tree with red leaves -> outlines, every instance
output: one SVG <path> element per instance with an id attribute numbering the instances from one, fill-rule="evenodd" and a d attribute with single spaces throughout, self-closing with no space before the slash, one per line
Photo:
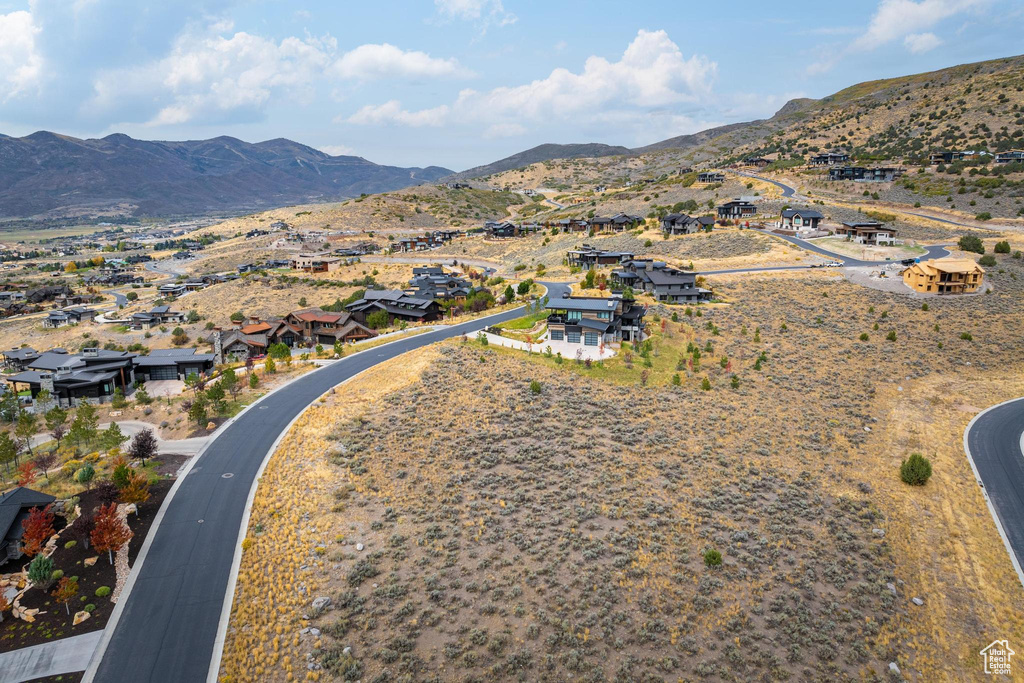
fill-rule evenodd
<path id="1" fill-rule="evenodd" d="M 117 516 L 117 505 L 113 503 L 100 507 L 95 517 L 95 525 L 90 535 L 94 549 L 98 552 L 108 551 L 109 564 L 113 565 L 113 552 L 118 550 L 133 537 L 133 533 L 126 523 Z"/>
<path id="2" fill-rule="evenodd" d="M 65 606 L 67 614 L 70 615 L 69 603 L 77 594 L 79 590 L 78 582 L 74 578 L 62 577 L 52 594 L 56 602 Z"/>
<path id="3" fill-rule="evenodd" d="M 51 510 L 52 505 L 48 505 L 44 508 L 33 507 L 29 512 L 29 516 L 22 522 L 24 530 L 22 538 L 23 545 L 22 552 L 28 557 L 33 557 L 41 551 L 54 532 L 53 522 L 54 516 Z"/>
<path id="4" fill-rule="evenodd" d="M 19 486 L 27 486 L 33 483 L 36 479 L 37 474 L 35 464 L 31 461 L 26 461 L 18 467 L 19 476 L 17 482 Z"/>

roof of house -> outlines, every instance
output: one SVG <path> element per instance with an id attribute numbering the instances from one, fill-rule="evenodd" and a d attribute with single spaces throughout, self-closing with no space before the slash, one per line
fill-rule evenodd
<path id="1" fill-rule="evenodd" d="M 609 298 L 570 297 L 566 298 L 557 298 L 549 300 L 545 309 L 554 310 L 569 310 L 591 312 L 614 311 L 619 303 L 619 299 Z"/>
<path id="2" fill-rule="evenodd" d="M 214 354 L 198 354 L 194 348 L 180 348 L 176 349 L 155 349 L 147 356 L 140 356 L 135 361 L 136 365 L 143 367 L 164 366 L 175 365 L 181 363 L 191 363 L 212 361 L 216 360 Z"/>
<path id="3" fill-rule="evenodd" d="M 243 334 L 250 335 L 269 331 L 272 326 L 265 322 L 256 323 L 242 326 L 240 329 Z"/>
<path id="4" fill-rule="evenodd" d="M 802 218 L 815 218 L 822 219 L 825 217 L 820 212 L 810 209 L 794 209 L 790 208 L 782 211 L 782 218 L 792 218 L 799 215 Z"/>
<path id="5" fill-rule="evenodd" d="M 5 545 L 7 541 L 20 538 L 24 530 L 21 524 L 16 524 L 19 519 L 28 515 L 21 513 L 33 507 L 43 507 L 57 500 L 54 496 L 19 486 L 0 495 L 0 545 Z"/>
<path id="6" fill-rule="evenodd" d="M 854 229 L 881 229 L 882 224 L 876 221 L 859 221 L 847 222 L 843 221 L 842 225 Z"/>
<path id="7" fill-rule="evenodd" d="M 932 259 L 911 266 L 910 268 L 919 267 L 927 273 L 931 274 L 930 271 L 949 273 L 975 273 L 973 272 L 985 273 L 984 269 L 977 263 L 971 259 L 959 259 L 946 258 L 942 259 Z"/>
<path id="8" fill-rule="evenodd" d="M 2 352 L 2 355 L 8 359 L 15 360 L 24 360 L 30 357 L 34 357 L 38 355 L 37 351 L 30 347 L 24 347 L 20 348 L 17 348 Z"/>

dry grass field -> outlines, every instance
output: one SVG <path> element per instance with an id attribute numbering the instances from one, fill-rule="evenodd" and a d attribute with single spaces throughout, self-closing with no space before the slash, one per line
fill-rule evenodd
<path id="1" fill-rule="evenodd" d="M 1024 391 L 1016 350 L 1019 346 L 1024 270 L 1019 260 L 999 256 L 993 295 L 922 301 L 863 288 L 824 272 L 716 277 L 715 289 L 726 303 L 698 307 L 653 307 L 650 344 L 593 366 L 457 340 L 397 359 L 340 388 L 301 418 L 272 459 L 260 488 L 246 544 L 223 671 L 228 680 L 484 680 L 693 680 L 887 680 L 889 661 L 919 680 L 965 680 L 979 675 L 979 650 L 996 637 L 1024 639 L 1024 596 L 962 451 L 962 431 L 976 410 Z M 899 481 L 898 465 L 912 451 L 931 457 L 936 472 L 927 486 L 912 489 Z M 702 554 L 712 548 L 723 554 L 722 567 L 706 567 Z M 314 596 L 331 596 L 333 606 L 319 613 L 310 607 Z"/>

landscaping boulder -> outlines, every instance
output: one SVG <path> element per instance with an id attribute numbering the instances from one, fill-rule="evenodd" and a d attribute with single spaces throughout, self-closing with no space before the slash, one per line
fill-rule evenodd
<path id="1" fill-rule="evenodd" d="M 329 608 L 332 604 L 332 599 L 328 596 L 321 596 L 316 598 L 312 602 L 312 608 L 317 611 L 321 611 Z"/>
<path id="2" fill-rule="evenodd" d="M 90 613 L 84 610 L 75 613 L 73 620 L 73 625 L 77 626 L 79 624 L 90 618 Z"/>

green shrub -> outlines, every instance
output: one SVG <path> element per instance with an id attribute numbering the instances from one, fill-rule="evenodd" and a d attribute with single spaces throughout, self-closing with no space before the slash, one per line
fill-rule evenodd
<path id="1" fill-rule="evenodd" d="M 1009 242 L 1004 240 L 1004 241 L 997 242 L 994 248 L 994 253 L 1009 254 L 1011 250 Z"/>
<path id="2" fill-rule="evenodd" d="M 973 336 L 968 332 L 963 332 L 960 336 L 961 341 L 962 340 L 969 341 L 973 341 Z"/>
<path id="3" fill-rule="evenodd" d="M 984 254 L 985 250 L 984 246 L 980 238 L 974 235 L 963 235 L 958 242 L 958 248 L 963 251 L 973 252 L 980 254 Z"/>
<path id="4" fill-rule="evenodd" d="M 52 572 L 51 577 L 51 581 L 58 581 L 64 577 L 64 571 L 60 569 L 57 569 Z"/>
<path id="5" fill-rule="evenodd" d="M 100 598 L 109 596 L 111 592 L 111 588 L 107 586 L 99 586 L 95 592 L 95 596 Z"/>
<path id="6" fill-rule="evenodd" d="M 90 613 L 94 611 L 96 609 L 96 605 L 91 603 L 88 603 L 90 604 L 86 604 L 83 608 L 83 611 Z"/>
<path id="7" fill-rule="evenodd" d="M 932 473 L 932 466 L 929 460 L 919 453 L 912 453 L 908 458 L 903 460 L 900 467 L 900 476 L 902 481 L 907 484 L 917 486 L 923 486 L 928 480 Z"/>
<path id="8" fill-rule="evenodd" d="M 701 383 L 701 389 L 705 391 L 710 391 L 712 387 L 709 378 L 705 377 Z"/>
<path id="9" fill-rule="evenodd" d="M 892 341 L 896 341 L 897 337 L 895 330 L 891 330 L 887 335 L 887 340 Z"/>
<path id="10" fill-rule="evenodd" d="M 705 565 L 709 567 L 714 567 L 721 566 L 722 562 L 722 556 L 720 552 L 714 549 L 709 549 L 704 552 L 703 557 Z"/>
<path id="11" fill-rule="evenodd" d="M 993 267 L 997 265 L 997 262 L 995 258 L 992 254 L 986 254 L 981 257 L 978 262 L 981 265 L 987 267 Z"/>
<path id="12" fill-rule="evenodd" d="M 64 544 L 64 548 L 66 549 L 70 549 L 76 546 L 77 545 L 77 541 L 73 540 L 69 540 Z"/>
<path id="13" fill-rule="evenodd" d="M 928 311 L 929 309 L 929 304 L 927 303 L 922 303 L 921 310 L 924 311 Z"/>
<path id="14" fill-rule="evenodd" d="M 530 391 L 536 395 L 541 393 L 542 387 L 539 381 L 535 380 L 531 380 L 530 385 Z"/>
<path id="15" fill-rule="evenodd" d="M 869 341 L 869 337 L 868 333 L 865 332 L 860 335 L 859 339 L 864 342 Z"/>
<path id="16" fill-rule="evenodd" d="M 981 221 L 986 221 L 991 220 L 992 216 L 990 212 L 983 212 L 976 214 L 975 219 Z"/>

